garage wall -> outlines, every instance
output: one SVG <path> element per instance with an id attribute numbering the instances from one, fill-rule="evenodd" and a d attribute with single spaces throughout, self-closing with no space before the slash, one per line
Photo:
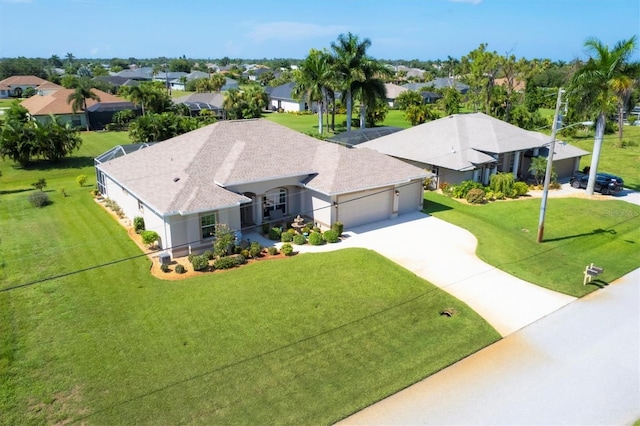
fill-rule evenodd
<path id="1" fill-rule="evenodd" d="M 422 209 L 423 201 L 423 188 L 421 180 L 415 180 L 409 184 L 400 186 L 397 189 L 399 193 L 398 198 L 398 214 L 401 214 L 418 211 Z"/>
<path id="2" fill-rule="evenodd" d="M 342 222 L 346 228 L 390 218 L 392 213 L 393 205 L 393 198 L 395 195 L 393 186 L 378 188 L 373 190 L 363 191 L 338 196 L 337 221 Z"/>
<path id="3" fill-rule="evenodd" d="M 558 178 L 564 178 L 571 177 L 577 171 L 579 164 L 579 158 L 571 158 L 567 159 L 552 161 Z"/>

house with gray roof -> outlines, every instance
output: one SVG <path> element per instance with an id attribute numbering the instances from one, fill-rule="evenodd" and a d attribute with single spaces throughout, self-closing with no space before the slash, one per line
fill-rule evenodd
<path id="1" fill-rule="evenodd" d="M 482 113 L 456 114 L 416 126 L 356 145 L 356 148 L 367 148 L 389 155 L 430 171 L 434 174 L 438 184 L 445 183 L 456 184 L 468 179 L 488 184 L 491 175 L 500 172 L 512 172 L 515 178 L 525 178 L 530 174 L 529 169 L 532 157 L 542 155 L 541 150 L 550 143 L 550 137 L 542 133 L 525 130 Z M 559 177 L 571 176 L 578 168 L 580 157 L 589 153 L 566 144 L 556 144 L 554 164 Z"/>
<path id="2" fill-rule="evenodd" d="M 218 119 L 225 119 L 226 116 L 224 112 L 224 95 L 220 92 L 207 92 L 203 93 L 194 93 L 173 99 L 173 104 L 183 104 L 189 107 L 192 115 L 196 115 L 203 110 L 210 110 Z"/>
<path id="3" fill-rule="evenodd" d="M 144 217 L 146 229 L 156 231 L 160 237 L 160 246 L 176 257 L 211 248 L 215 224 L 226 224 L 233 230 L 247 231 L 266 222 L 279 224 L 299 214 L 327 229 L 335 222 L 342 222 L 346 228 L 381 220 L 422 209 L 423 181 L 428 174 L 420 168 L 368 149 L 356 150 L 316 139 L 264 119 L 222 121 L 138 150 L 117 150 L 118 156 L 103 156 L 104 161 L 96 162 L 96 174 L 99 190 L 105 196 L 117 202 L 128 218 Z"/>
<path id="4" fill-rule="evenodd" d="M 292 112 L 298 112 L 310 110 L 317 111 L 317 102 L 312 102 L 311 107 L 305 99 L 295 99 L 293 95 L 293 90 L 295 86 L 295 82 L 289 82 L 282 85 L 274 87 L 267 91 L 269 99 L 268 108 L 275 111 Z"/>

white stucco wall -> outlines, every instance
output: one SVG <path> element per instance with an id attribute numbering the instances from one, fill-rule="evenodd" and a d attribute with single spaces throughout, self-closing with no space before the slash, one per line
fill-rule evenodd
<path id="1" fill-rule="evenodd" d="M 398 214 L 402 214 L 421 210 L 423 205 L 423 187 L 422 180 L 416 180 L 406 185 L 398 186 L 397 189 L 399 191 L 398 200 Z"/>
<path id="2" fill-rule="evenodd" d="M 337 221 L 342 222 L 346 228 L 389 218 L 391 217 L 393 209 L 393 203 L 395 195 L 393 186 L 379 188 L 347 194 L 338 195 Z"/>

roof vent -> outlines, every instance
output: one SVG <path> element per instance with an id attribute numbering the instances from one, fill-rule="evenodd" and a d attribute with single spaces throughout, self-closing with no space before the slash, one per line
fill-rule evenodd
<path id="1" fill-rule="evenodd" d="M 173 182 L 178 182 L 180 179 L 180 177 L 174 177 L 173 180 Z"/>

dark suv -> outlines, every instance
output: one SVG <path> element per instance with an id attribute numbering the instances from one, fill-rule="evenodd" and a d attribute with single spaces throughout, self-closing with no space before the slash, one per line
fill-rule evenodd
<path id="1" fill-rule="evenodd" d="M 623 188 L 624 180 L 617 176 L 606 173 L 597 173 L 594 190 L 604 195 L 620 192 Z M 588 181 L 588 174 L 579 173 L 571 178 L 570 183 L 573 188 L 586 188 Z"/>

